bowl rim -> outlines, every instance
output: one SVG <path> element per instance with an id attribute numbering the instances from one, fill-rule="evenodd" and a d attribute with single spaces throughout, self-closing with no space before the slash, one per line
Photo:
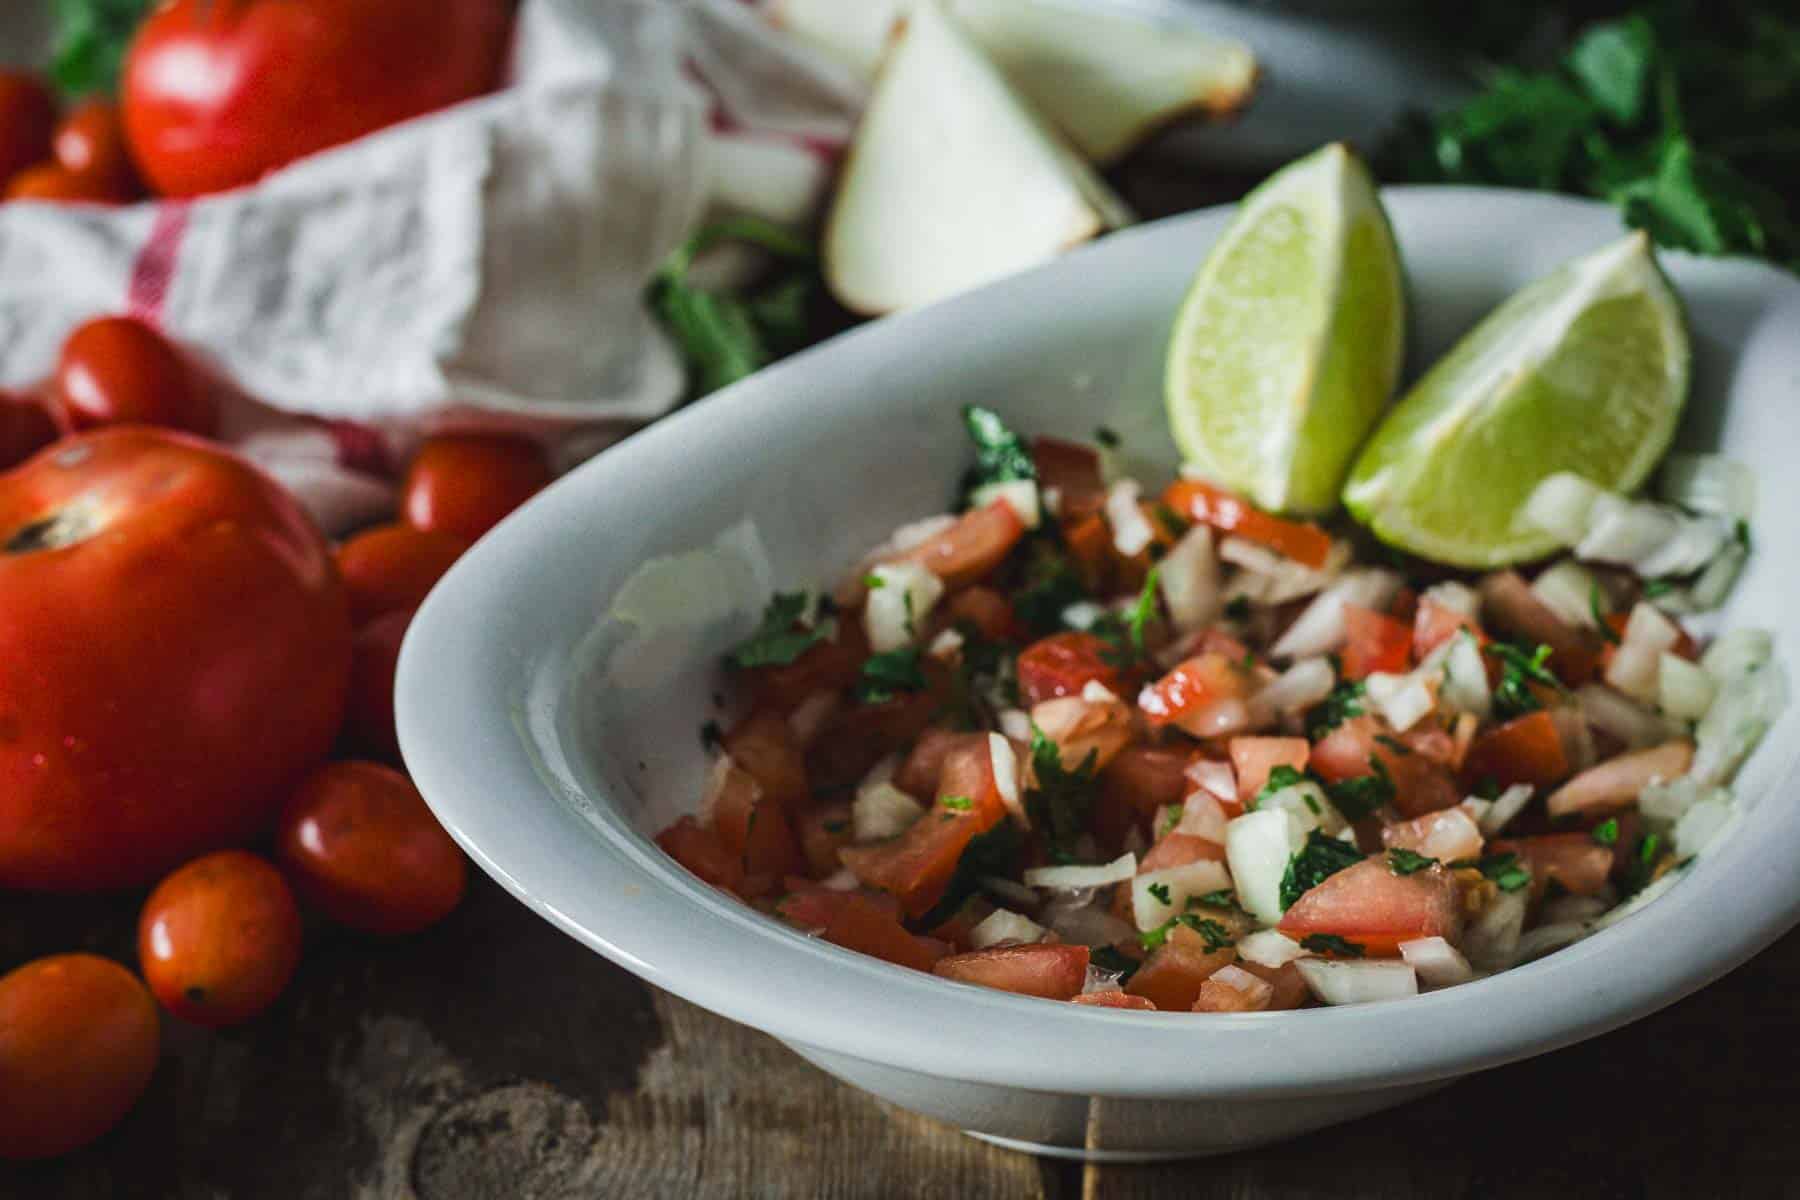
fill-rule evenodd
<path id="1" fill-rule="evenodd" d="M 585 816 L 557 790 L 472 648 L 493 643 L 508 611 L 518 609 L 517 580 L 546 554 L 567 553 L 563 532 L 580 526 L 596 495 L 656 479 L 690 441 L 727 443 L 768 409 L 802 401 L 806 374 L 860 349 L 899 343 L 1027 290 L 1052 287 L 1146 239 L 1187 238 L 1234 207 L 1222 205 L 1128 230 L 1040 267 L 928 308 L 862 326 L 773 366 L 625 440 L 547 489 L 466 554 L 421 606 L 403 643 L 396 681 L 397 726 L 404 759 L 438 819 L 477 864 L 522 902 L 571 936 L 658 987 L 779 1038 L 852 1058 L 965 1081 L 1091 1095 L 1250 1097 L 1407 1085 L 1447 1078 L 1560 1048 L 1650 1014 L 1735 968 L 1800 921 L 1800 877 L 1784 868 L 1800 850 L 1800 805 L 1757 804 L 1758 837 L 1729 837 L 1688 868 L 1679 889 L 1688 905 L 1653 904 L 1572 947 L 1483 980 L 1393 1003 L 1255 1014 L 1127 1013 L 1020 997 L 905 970 L 806 936 L 697 881 L 605 803 Z M 1526 206 L 1536 219 L 1618 233 L 1617 213 L 1598 202 L 1506 189 L 1425 186 L 1383 189 L 1394 223 L 1469 217 L 1482 205 Z M 1800 282 L 1773 267 L 1741 260 L 1722 264 L 1765 298 L 1800 296 Z M 518 820 L 515 806 L 529 794 L 538 810 L 535 822 Z M 1772 787 L 1792 786 L 1800 771 L 1790 768 Z"/>

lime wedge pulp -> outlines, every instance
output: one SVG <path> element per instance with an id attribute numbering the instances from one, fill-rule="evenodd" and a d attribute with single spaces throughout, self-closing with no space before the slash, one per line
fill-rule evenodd
<path id="1" fill-rule="evenodd" d="M 1493 567 L 1540 557 L 1557 549 L 1556 539 L 1523 519 L 1522 506 L 1540 481 L 1557 472 L 1572 471 L 1609 490 L 1629 491 L 1640 485 L 1670 445 L 1686 395 L 1690 365 L 1689 344 L 1678 300 L 1658 267 L 1645 234 L 1635 233 L 1562 267 L 1513 295 L 1462 339 L 1393 409 L 1361 452 L 1343 492 L 1344 504 L 1385 542 L 1420 556 L 1462 567 Z"/>
<path id="2" fill-rule="evenodd" d="M 1244 494 L 1264 509 L 1305 513 L 1330 512 L 1354 453 L 1391 398 L 1404 353 L 1404 295 L 1398 249 L 1368 170 L 1347 147 L 1334 143 L 1281 169 L 1246 197 L 1231 225 L 1209 253 L 1176 317 L 1165 364 L 1165 396 L 1172 432 L 1185 460 L 1203 476 Z"/>

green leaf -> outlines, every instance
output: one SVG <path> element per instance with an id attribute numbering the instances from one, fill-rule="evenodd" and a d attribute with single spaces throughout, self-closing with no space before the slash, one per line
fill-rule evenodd
<path id="1" fill-rule="evenodd" d="M 990 409 L 975 404 L 963 408 L 964 421 L 976 451 L 976 461 L 964 481 L 966 490 L 994 483 L 1036 479 L 1035 462 L 1025 441 L 1008 427 L 999 415 Z"/>
<path id="2" fill-rule="evenodd" d="M 1044 834 L 1052 860 L 1063 862 L 1073 861 L 1074 843 L 1087 828 L 1097 795 L 1096 771 L 1097 751 L 1092 750 L 1074 770 L 1064 768 L 1058 746 L 1033 724 L 1030 749 L 1034 786 L 1026 791 L 1025 806 L 1033 826 Z"/>
<path id="3" fill-rule="evenodd" d="M 1287 764 L 1278 764 L 1270 769 L 1266 782 L 1252 799 L 1248 807 L 1252 810 L 1259 808 L 1265 799 L 1279 792 L 1307 781 L 1307 775 Z"/>
<path id="4" fill-rule="evenodd" d="M 1305 949 L 1321 954 L 1350 958 L 1362 958 L 1366 953 L 1366 949 L 1363 945 L 1348 940 L 1338 935 L 1322 933 L 1309 934 L 1300 940 L 1300 945 Z"/>
<path id="5" fill-rule="evenodd" d="M 1363 860 L 1364 856 L 1354 845 L 1326 835 L 1315 829 L 1309 832 L 1305 844 L 1291 857 L 1280 885 L 1279 899 L 1283 911 L 1290 907 L 1305 893 L 1332 875 Z"/>
<path id="6" fill-rule="evenodd" d="M 1361 680 L 1345 680 L 1338 683 L 1324 701 L 1306 712 L 1304 722 L 1307 737 L 1314 742 L 1321 740 L 1346 720 L 1363 715 L 1366 711 L 1363 703 L 1364 685 Z"/>
<path id="7" fill-rule="evenodd" d="M 1012 597 L 1015 617 L 1036 635 L 1046 635 L 1063 629 L 1062 614 L 1071 605 L 1092 599 L 1073 564 L 1052 541 L 1039 537 L 1031 540 L 1025 559 L 1024 581 Z"/>
<path id="8" fill-rule="evenodd" d="M 1371 815 L 1393 801 L 1396 793 L 1392 779 L 1383 761 L 1378 756 L 1368 759 L 1372 774 L 1345 779 L 1324 786 L 1333 804 L 1348 822 L 1354 823 Z"/>
<path id="9" fill-rule="evenodd" d="M 1520 890 L 1530 883 L 1532 876 L 1528 867 L 1520 863 L 1515 853 L 1507 852 L 1483 856 L 1474 864 L 1483 876 L 1495 883 L 1502 891 L 1513 892 Z"/>
<path id="10" fill-rule="evenodd" d="M 1390 871 L 1397 876 L 1408 876 L 1438 865 L 1438 859 L 1425 856 L 1404 848 L 1389 849 L 1387 857 Z"/>
<path id="11" fill-rule="evenodd" d="M 1567 55 L 1567 67 L 1583 87 L 1588 97 L 1616 123 L 1626 127 L 1636 123 L 1643 113 L 1656 58 L 1656 38 L 1649 21 L 1640 13 L 1624 19 L 1592 26 L 1576 42 Z"/>
<path id="12" fill-rule="evenodd" d="M 1623 208 L 1628 223 L 1647 232 L 1661 245 L 1713 255 L 1744 251 L 1761 256 L 1769 251 L 1769 223 L 1783 221 L 1778 212 L 1782 202 L 1719 159 L 1699 152 L 1687 138 L 1676 138 L 1665 144 L 1655 174 L 1615 186 L 1611 198 Z"/>
<path id="13" fill-rule="evenodd" d="M 49 77 L 66 98 L 74 100 L 95 93 L 116 92 L 123 58 L 135 31 L 153 0 L 55 0 L 52 11 L 54 32 Z"/>
<path id="14" fill-rule="evenodd" d="M 904 647 L 896 650 L 870 656 L 863 664 L 852 694 L 863 704 L 878 704 L 891 700 L 901 693 L 922 691 L 927 685 L 921 666 L 920 651 L 915 647 Z"/>
<path id="15" fill-rule="evenodd" d="M 1024 841 L 1013 821 L 1003 820 L 991 829 L 972 838 L 960 857 L 942 897 L 929 913 L 911 925 L 916 929 L 931 929 L 953 916 L 971 896 L 979 890 L 981 879 L 989 877 L 1010 878 L 1017 873 Z"/>
<path id="16" fill-rule="evenodd" d="M 1534 682 L 1561 691 L 1565 690 L 1560 680 L 1548 669 L 1547 664 L 1553 652 L 1548 645 L 1539 645 L 1530 651 L 1511 643 L 1493 642 L 1487 650 L 1502 661 L 1502 677 L 1493 694 L 1495 712 L 1502 718 L 1516 717 L 1539 709 L 1543 706 L 1528 685 Z"/>
<path id="17" fill-rule="evenodd" d="M 803 592 L 775 594 L 767 604 L 758 629 L 726 657 L 727 665 L 740 669 L 789 665 L 813 645 L 826 640 L 826 633 L 819 627 L 798 627 L 807 607 L 807 594 Z"/>

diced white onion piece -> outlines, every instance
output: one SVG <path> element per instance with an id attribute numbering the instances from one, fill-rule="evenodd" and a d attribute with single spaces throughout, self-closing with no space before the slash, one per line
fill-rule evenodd
<path id="1" fill-rule="evenodd" d="M 1613 901 L 1602 895 L 1585 896 L 1565 895 L 1544 902 L 1540 916 L 1543 924 L 1554 924 L 1590 922 L 1599 918 L 1610 908 Z"/>
<path id="2" fill-rule="evenodd" d="M 1280 902 L 1280 884 L 1296 845 L 1292 840 L 1288 816 L 1280 811 L 1269 810 L 1248 813 L 1234 819 L 1227 826 L 1225 843 L 1228 862 L 1240 904 L 1264 926 L 1278 925 L 1284 910 Z"/>
<path id="3" fill-rule="evenodd" d="M 1184 715 L 1175 721 L 1177 727 L 1197 738 L 1206 739 L 1243 731 L 1250 726 L 1250 711 L 1246 702 L 1235 697 L 1225 697 L 1193 712 Z"/>
<path id="4" fill-rule="evenodd" d="M 1130 923 L 1120 919 L 1104 908 L 1090 904 L 1084 906 L 1067 908 L 1049 913 L 1050 927 L 1065 942 L 1096 947 L 1112 945 L 1128 939 L 1135 939 L 1137 932 Z"/>
<path id="5" fill-rule="evenodd" d="M 1279 811 L 1288 814 L 1295 830 L 1294 837 L 1296 841 L 1304 841 L 1306 834 L 1316 829 L 1328 835 L 1335 835 L 1343 831 L 1347 823 L 1331 803 L 1322 788 L 1310 779 L 1259 797 L 1256 801 L 1257 811 Z"/>
<path id="6" fill-rule="evenodd" d="M 932 641 L 926 651 L 930 657 L 943 661 L 953 661 L 959 657 L 965 643 L 963 635 L 957 629 L 943 629 Z"/>
<path id="7" fill-rule="evenodd" d="M 1658 484 L 1658 495 L 1664 500 L 1695 512 L 1724 516 L 1734 519 L 1748 519 L 1754 514 L 1757 480 L 1750 467 L 1719 455 L 1676 452 L 1667 456 L 1661 468 Z"/>
<path id="8" fill-rule="evenodd" d="M 1403 962 L 1383 961 L 1336 961 L 1317 958 L 1304 958 L 1296 961 L 1300 974 L 1315 997 L 1328 1005 L 1349 1005 L 1398 999 L 1419 994 L 1418 979 L 1413 967 Z"/>
<path id="9" fill-rule="evenodd" d="M 1079 697 L 1085 702 L 1091 704 L 1115 704 L 1121 702 L 1117 695 L 1097 680 L 1090 679 L 1084 685 Z"/>
<path id="10" fill-rule="evenodd" d="M 1215 553 L 1212 530 L 1204 525 L 1196 524 L 1190 528 L 1160 561 L 1158 571 L 1158 587 L 1167 606 L 1171 622 L 1176 631 L 1185 633 L 1201 629 L 1217 621 L 1223 606 L 1218 563 Z"/>
<path id="11" fill-rule="evenodd" d="M 1185 910 L 1189 898 L 1232 887 L 1232 878 L 1223 863 L 1202 859 L 1193 862 L 1138 874 L 1131 880 L 1133 918 L 1139 930 L 1146 931 L 1157 928 Z M 1167 894 L 1166 903 L 1158 894 Z"/>
<path id="12" fill-rule="evenodd" d="M 1035 909 L 1042 900 L 1037 893 L 1025 885 L 1014 880 L 998 876 L 982 876 L 978 882 L 982 890 L 995 897 L 1022 908 Z"/>
<path id="13" fill-rule="evenodd" d="M 1059 615 L 1061 622 L 1070 629 L 1087 630 L 1108 614 L 1108 608 L 1093 601 L 1079 601 L 1064 608 Z"/>
<path id="14" fill-rule="evenodd" d="M 986 507 L 997 499 L 1004 500 L 1012 508 L 1027 529 L 1036 529 L 1041 523 L 1041 508 L 1038 484 L 1033 480 L 1014 480 L 987 484 L 974 490 L 970 496 L 971 508 Z"/>
<path id="15" fill-rule="evenodd" d="M 898 752 L 884 756 L 875 762 L 858 783 L 858 791 L 891 780 L 898 770 L 902 762 L 902 757 Z"/>
<path id="16" fill-rule="evenodd" d="M 925 808 L 920 802 L 890 782 L 884 781 L 859 788 L 851 807 L 853 841 L 861 843 L 883 840 L 896 837 L 903 833 L 924 814 Z"/>
<path id="17" fill-rule="evenodd" d="M 1398 949 L 1401 957 L 1414 971 L 1420 984 L 1426 988 L 1448 987 L 1467 982 L 1475 976 L 1467 959 L 1443 937 L 1433 936 L 1400 943 Z"/>
<path id="18" fill-rule="evenodd" d="M 1760 666 L 1773 656 L 1773 635 L 1767 630 L 1747 627 L 1733 629 L 1716 638 L 1701 657 L 1700 664 L 1719 684 L 1724 684 Z"/>
<path id="19" fill-rule="evenodd" d="M 1699 782 L 1726 785 L 1785 708 L 1788 701 L 1787 679 L 1780 663 L 1771 659 L 1722 683 L 1718 697 L 1695 730 L 1696 751 L 1689 771 Z"/>
<path id="20" fill-rule="evenodd" d="M 1348 604 L 1374 609 L 1385 609 L 1399 589 L 1402 580 L 1395 573 L 1377 568 L 1365 568 L 1347 572 L 1334 584 L 1316 597 L 1282 635 L 1270 650 L 1270 657 L 1286 661 L 1328 654 L 1342 647 L 1347 636 L 1344 608 Z"/>
<path id="21" fill-rule="evenodd" d="M 1688 808 L 1674 827 L 1672 837 L 1675 852 L 1678 858 L 1685 859 L 1702 853 L 1730 823 L 1735 811 L 1730 795 L 1722 791 L 1714 791 Z"/>
<path id="22" fill-rule="evenodd" d="M 1336 679 L 1328 658 L 1317 657 L 1300 660 L 1255 694 L 1250 701 L 1251 722 L 1259 726 L 1267 724 L 1279 717 L 1309 709 L 1324 700 L 1335 686 Z"/>
<path id="23" fill-rule="evenodd" d="M 1141 488 L 1137 481 L 1126 479 L 1114 483 L 1108 491 L 1104 505 L 1105 515 L 1113 537 L 1114 548 L 1122 557 L 1132 557 L 1144 551 L 1154 539 L 1155 533 L 1139 507 Z"/>
<path id="24" fill-rule="evenodd" d="M 1126 853 L 1108 863 L 1099 865 L 1061 865 L 1027 869 L 1022 877 L 1028 886 L 1048 890 L 1071 890 L 1096 888 L 1132 879 L 1137 873 L 1136 855 Z"/>
<path id="25" fill-rule="evenodd" d="M 1716 793 L 1723 794 L 1722 789 L 1701 783 L 1691 773 L 1674 779 L 1654 781 L 1640 791 L 1637 804 L 1639 814 L 1653 831 L 1669 832 L 1695 804 Z"/>
<path id="26" fill-rule="evenodd" d="M 1007 708 L 998 713 L 996 719 L 1000 732 L 1010 739 L 1028 743 L 1031 738 L 1032 728 L 1030 715 L 1021 709 Z"/>
<path id="27" fill-rule="evenodd" d="M 1597 762 L 1597 750 L 1589 724 L 1583 714 L 1574 706 L 1558 705 L 1548 710 L 1570 769 L 1574 772 L 1583 771 Z"/>
<path id="28" fill-rule="evenodd" d="M 901 526 L 894 530 L 882 548 L 895 553 L 900 553 L 920 545 L 955 525 L 959 519 L 958 515 L 945 513 L 924 518 Z"/>
<path id="29" fill-rule="evenodd" d="M 1087 995 L 1116 992 L 1120 991 L 1120 973 L 1100 968 L 1090 964 L 1085 977 L 1082 994 Z"/>
<path id="30" fill-rule="evenodd" d="M 1491 972 L 1507 969 L 1515 962 L 1527 908 L 1529 888 L 1511 892 L 1500 892 L 1464 931 L 1463 951 L 1476 969 Z"/>
<path id="31" fill-rule="evenodd" d="M 1045 932 L 1044 928 L 1022 914 L 1003 908 L 998 908 L 970 929 L 968 936 L 969 944 L 975 949 L 983 949 L 1005 942 L 1034 943 L 1040 940 Z"/>
<path id="32" fill-rule="evenodd" d="M 1220 845 L 1224 845 L 1227 820 L 1223 807 L 1216 796 L 1204 788 L 1197 788 L 1185 798 L 1174 832 L 1202 838 Z"/>
<path id="33" fill-rule="evenodd" d="M 1376 672 L 1368 675 L 1364 681 L 1367 698 L 1397 732 L 1405 732 L 1434 710 L 1435 702 L 1432 692 L 1418 676 L 1412 673 L 1401 675 Z"/>
<path id="34" fill-rule="evenodd" d="M 1633 565 L 1640 575 L 1647 578 L 1687 575 L 1699 570 L 1717 557 L 1732 539 L 1734 527 L 1719 518 L 1678 516 L 1675 534 L 1653 552 L 1642 557 Z"/>
<path id="35" fill-rule="evenodd" d="M 1460 629 L 1445 645 L 1446 649 L 1442 665 L 1443 680 L 1439 695 L 1444 704 L 1456 713 L 1468 713 L 1484 721 L 1492 712 L 1492 693 L 1484 661 L 1473 636 Z"/>
<path id="36" fill-rule="evenodd" d="M 1237 803 L 1236 773 L 1230 763 L 1216 760 L 1198 759 L 1188 765 L 1184 772 L 1186 778 L 1198 788 L 1208 792 L 1221 801 Z"/>
<path id="37" fill-rule="evenodd" d="M 1595 927 L 1591 921 L 1573 921 L 1541 924 L 1520 937 L 1515 954 L 1515 963 L 1529 962 L 1578 942 L 1591 933 Z"/>
<path id="38" fill-rule="evenodd" d="M 820 881 L 820 886 L 827 890 L 841 892 L 854 891 L 861 887 L 861 880 L 847 867 L 840 867 L 837 871 Z"/>
<path id="39" fill-rule="evenodd" d="M 1245 1011 L 1260 1011 L 1266 1008 L 1273 996 L 1273 987 L 1268 981 L 1235 965 L 1229 964 L 1211 973 L 1206 982 L 1228 987 L 1237 992 L 1244 998 Z"/>
<path id="40" fill-rule="evenodd" d="M 1567 624 L 1579 628 L 1598 628 L 1594 613 L 1597 597 L 1604 606 L 1604 595 L 1595 577 L 1589 570 L 1573 560 L 1565 559 L 1544 570 L 1530 585 L 1539 600 Z"/>
<path id="41" fill-rule="evenodd" d="M 1576 690 L 1576 698 L 1584 718 L 1595 729 L 1625 743 L 1632 750 L 1663 744 L 1680 731 L 1660 714 L 1617 691 L 1597 683 L 1588 683 Z"/>
<path id="42" fill-rule="evenodd" d="M 1677 655 L 1666 652 L 1661 655 L 1658 677 L 1659 707 L 1667 716 L 1686 721 L 1696 721 L 1705 715 L 1716 695 L 1716 684 L 1703 667 Z"/>
<path id="43" fill-rule="evenodd" d="M 1053 516 L 1061 516 L 1063 496 L 1060 488 L 1052 486 L 1045 486 L 1040 488 L 1040 494 L 1041 506 L 1045 512 Z"/>
<path id="44" fill-rule="evenodd" d="M 1533 787 L 1528 784 L 1514 784 L 1503 790 L 1486 811 L 1479 818 L 1477 823 L 1482 834 L 1488 838 L 1496 837 L 1526 806 L 1533 796 Z"/>
<path id="45" fill-rule="evenodd" d="M 1603 493 L 1597 497 L 1589 511 L 1587 529 L 1575 547 L 1576 556 L 1583 560 L 1633 565 L 1650 556 L 1674 539 L 1680 531 L 1681 517 L 1675 510 L 1648 502 L 1635 502 L 1612 493 Z"/>
<path id="46" fill-rule="evenodd" d="M 997 790 L 1005 807 L 1014 819 L 1026 828 L 1030 829 L 1030 822 L 1023 805 L 1020 787 L 1017 754 L 1010 740 L 1000 733 L 990 733 L 988 737 L 992 770 Z"/>
<path id="47" fill-rule="evenodd" d="M 1623 636 L 1605 673 L 1605 682 L 1635 699 L 1648 702 L 1656 699 L 1658 687 L 1658 670 L 1661 654 L 1677 645 L 1681 631 L 1652 605 L 1640 601 L 1632 610 Z"/>
<path id="48" fill-rule="evenodd" d="M 840 702 L 840 694 L 834 691 L 822 691 L 811 694 L 795 707 L 788 720 L 789 729 L 796 742 L 803 748 L 810 746 Z"/>
<path id="49" fill-rule="evenodd" d="M 1443 581 L 1427 588 L 1421 595 L 1421 602 L 1429 600 L 1438 606 L 1456 613 L 1472 621 L 1478 620 L 1480 608 L 1480 597 L 1474 588 L 1456 581 Z"/>
<path id="50" fill-rule="evenodd" d="M 711 764 L 703 792 L 699 810 L 702 823 L 710 827 L 715 823 L 715 814 L 719 800 L 731 780 L 732 773 L 738 769 L 729 755 L 720 754 Z M 760 787 L 752 780 L 750 785 L 760 791 Z"/>
<path id="51" fill-rule="evenodd" d="M 1257 965 L 1273 969 L 1302 957 L 1307 953 L 1298 942 L 1274 929 L 1264 929 L 1249 934 L 1238 940 L 1236 947 L 1239 958 Z"/>
<path id="52" fill-rule="evenodd" d="M 1596 929 L 1609 927 L 1659 899 L 1678 883 L 1685 873 L 1681 871 L 1668 871 L 1630 899 L 1607 912 L 1595 925 Z"/>
<path id="53" fill-rule="evenodd" d="M 881 584 L 870 587 L 864 610 L 864 626 L 871 648 L 878 653 L 890 652 L 913 644 L 926 616 L 944 593 L 944 583 L 931 571 L 916 563 L 901 562 L 874 566 L 869 574 Z"/>
<path id="54" fill-rule="evenodd" d="M 1689 608 L 1696 612 L 1706 612 L 1718 608 L 1729 595 L 1749 557 L 1748 546 L 1734 539 L 1726 545 L 1701 573 L 1685 594 Z"/>
<path id="55" fill-rule="evenodd" d="M 1588 528 L 1590 513 L 1597 499 L 1604 494 L 1604 490 L 1578 475 L 1561 471 L 1544 479 L 1526 500 L 1521 515 L 1526 522 L 1557 538 L 1564 545 L 1573 545 L 1579 542 Z"/>
<path id="56" fill-rule="evenodd" d="M 1333 539 L 1323 566 L 1313 568 L 1277 554 L 1266 547 L 1243 538 L 1227 537 L 1220 542 L 1219 558 L 1240 568 L 1227 588 L 1227 599 L 1243 598 L 1257 605 L 1277 605 L 1320 592 L 1341 574 L 1351 557 L 1351 548 L 1348 542 Z"/>

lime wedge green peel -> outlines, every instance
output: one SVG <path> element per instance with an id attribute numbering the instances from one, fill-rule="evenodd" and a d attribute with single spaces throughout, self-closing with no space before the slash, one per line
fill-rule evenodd
<path id="1" fill-rule="evenodd" d="M 1204 262 L 1175 320 L 1165 370 L 1166 400 L 1172 431 L 1186 462 L 1205 477 L 1245 494 L 1263 509 L 1311 514 L 1332 511 L 1351 459 L 1391 397 L 1404 354 L 1404 294 L 1398 251 L 1371 176 L 1359 158 L 1336 143 L 1285 167 L 1254 190 Z"/>
<path id="2" fill-rule="evenodd" d="M 1641 232 L 1572 262 L 1515 294 L 1471 331 L 1396 405 L 1359 456 L 1342 495 L 1347 508 L 1385 542 L 1432 560 L 1477 569 L 1539 558 L 1558 549 L 1556 540 L 1522 518 L 1523 504 L 1540 481 L 1561 471 L 1574 472 L 1609 490 L 1628 493 L 1642 483 L 1671 443 L 1688 388 L 1691 353 L 1680 306 Z"/>

